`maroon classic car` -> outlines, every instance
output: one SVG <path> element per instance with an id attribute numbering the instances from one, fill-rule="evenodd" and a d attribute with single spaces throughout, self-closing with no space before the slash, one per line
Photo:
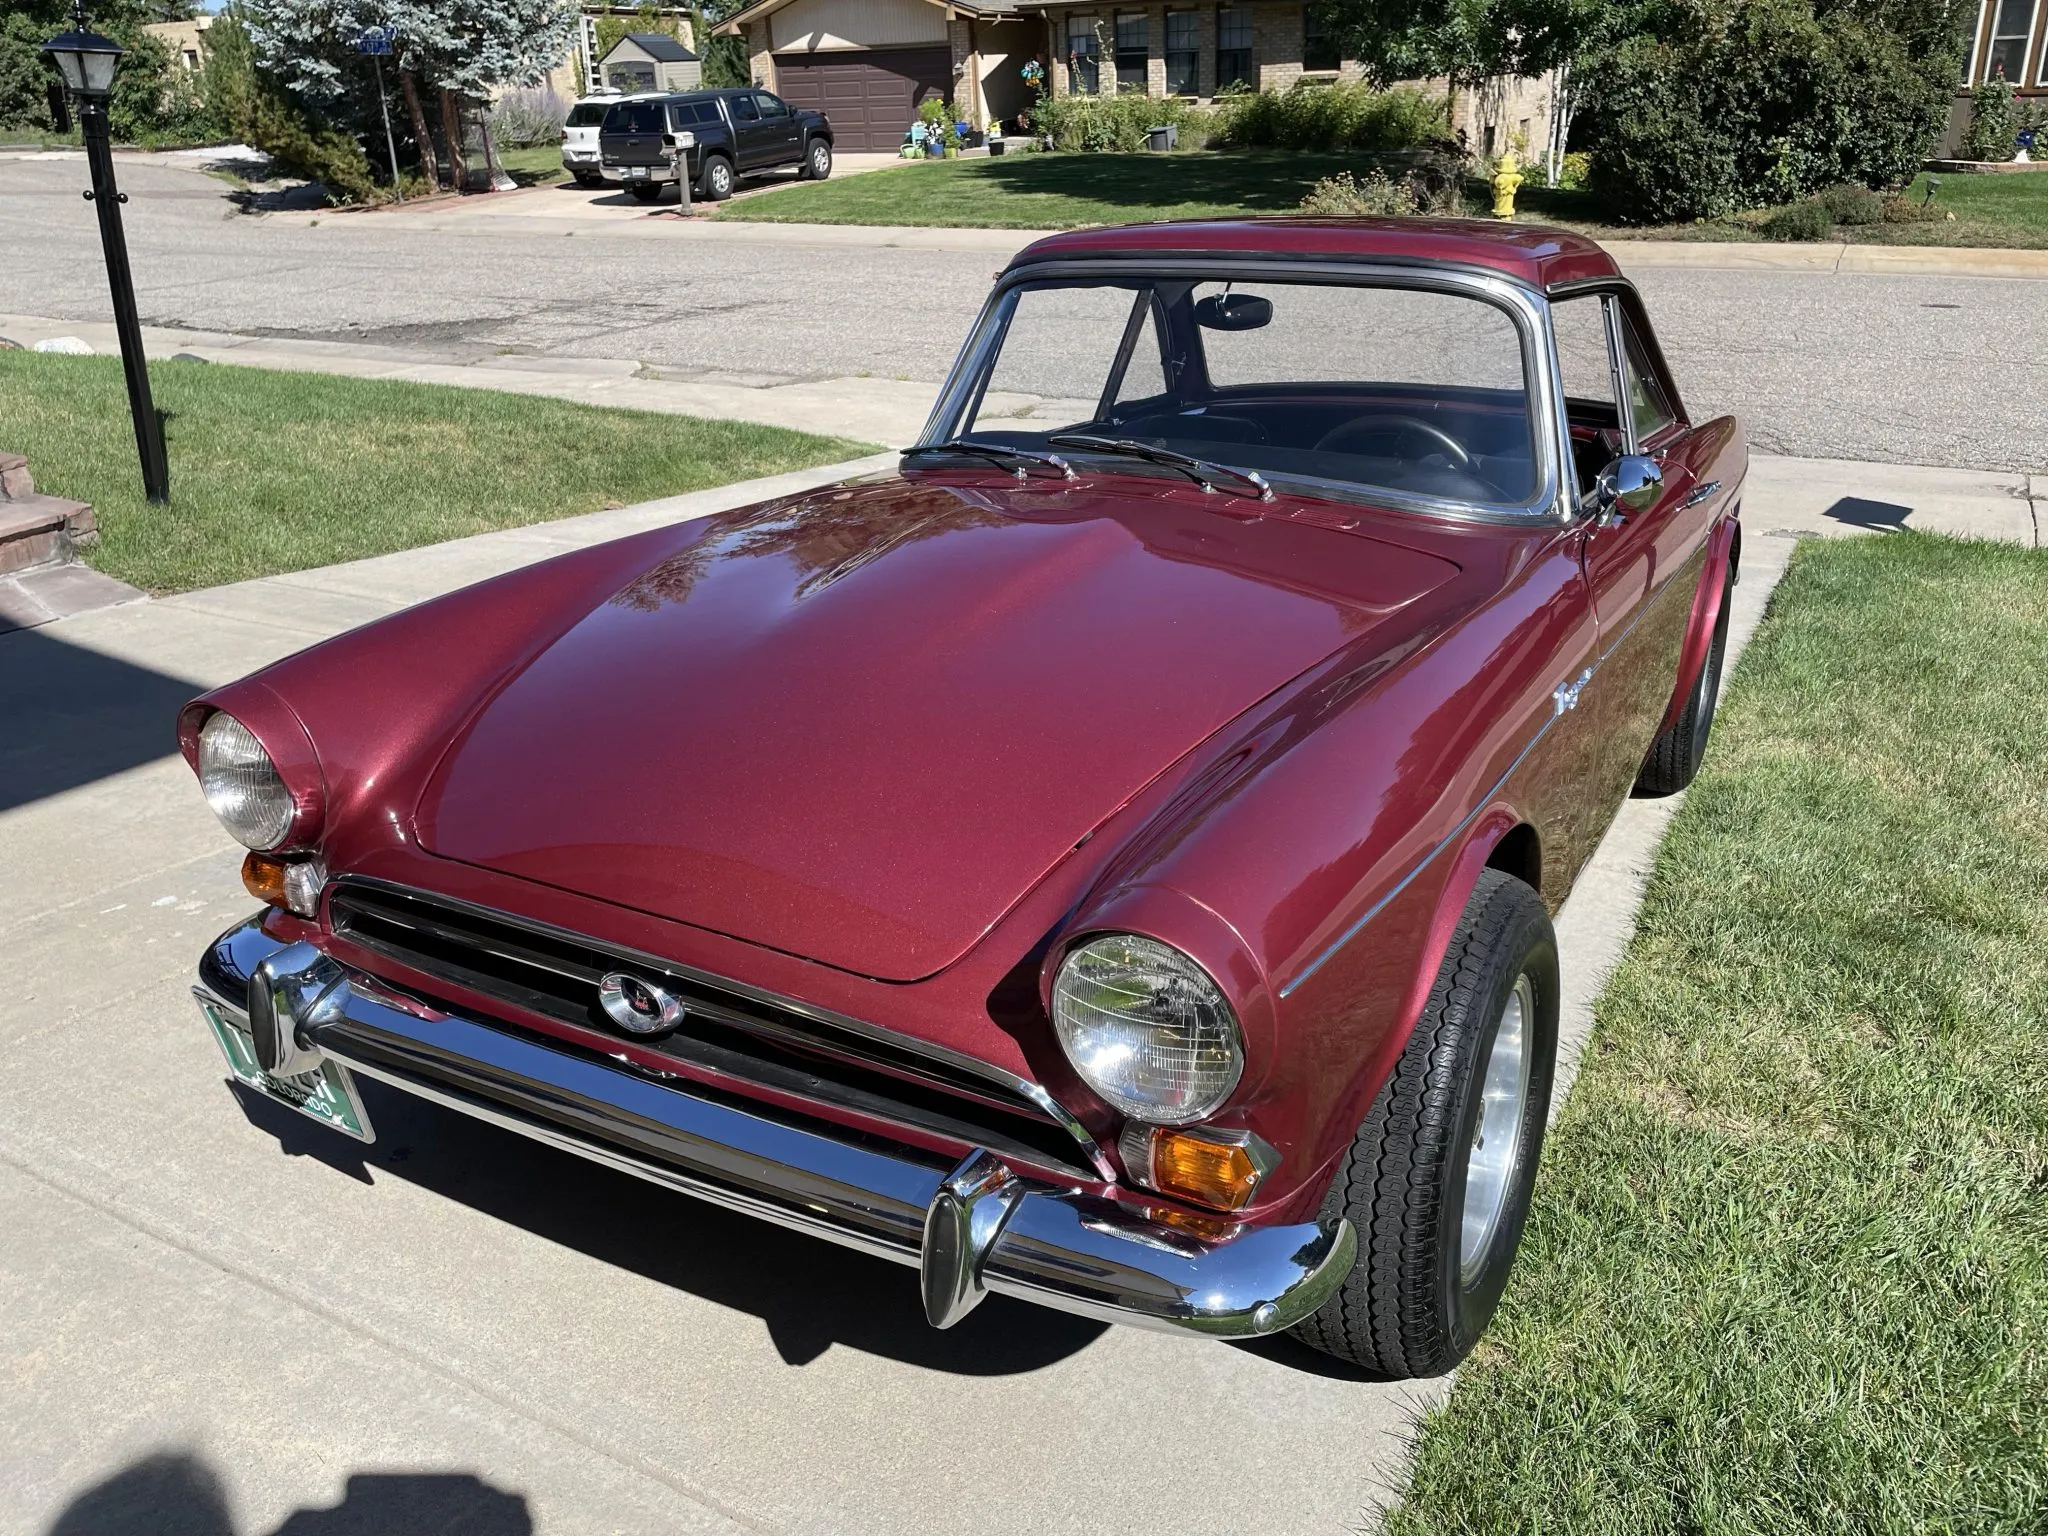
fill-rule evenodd
<path id="1" fill-rule="evenodd" d="M 1469 1350 L 1497 1303 L 1522 1233 L 1550 1100 L 1560 1007 L 1554 912 L 1625 796 L 1679 790 L 1699 765 L 1715 709 L 1747 456 L 1737 424 L 1688 416 L 1635 291 L 1598 246 L 1551 230 L 1460 222 L 1291 220 L 1114 228 L 1040 240 L 1008 266 L 901 470 L 591 547 L 409 609 L 212 692 L 182 712 L 180 740 L 266 907 L 202 957 L 197 995 L 237 1079 L 366 1140 L 362 1077 L 713 1202 L 918 1268 L 929 1320 L 948 1327 L 991 1290 L 1099 1318 L 1234 1337 L 1286 1331 L 1389 1376 L 1438 1374 Z"/>

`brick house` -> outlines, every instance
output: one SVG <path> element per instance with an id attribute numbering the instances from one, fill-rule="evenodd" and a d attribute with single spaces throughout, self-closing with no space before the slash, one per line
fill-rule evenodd
<path id="1" fill-rule="evenodd" d="M 1092 0 L 758 0 L 714 29 L 745 37 L 755 79 L 795 105 L 828 112 L 842 149 L 894 150 L 925 98 L 951 98 L 976 127 L 1013 122 L 1034 100 L 1019 71 L 1034 59 L 1044 67 L 1052 94 L 1119 92 L 1207 101 L 1228 89 L 1285 90 L 1299 83 L 1360 79 L 1363 70 L 1324 36 L 1313 9 L 1297 0 L 1239 0 L 1235 3 L 1121 5 Z M 1549 134 L 1551 89 L 1548 80 L 1511 80 L 1459 93 L 1455 123 L 1475 149 L 1490 153 L 1520 132 L 1538 152 Z"/>
<path id="2" fill-rule="evenodd" d="M 1980 0 L 1976 29 L 1972 34 L 1964 71 L 1940 153 L 1945 157 L 1957 153 L 1970 121 L 1970 90 L 2001 75 L 2015 87 L 2016 98 L 2048 103 L 2048 0 Z"/>

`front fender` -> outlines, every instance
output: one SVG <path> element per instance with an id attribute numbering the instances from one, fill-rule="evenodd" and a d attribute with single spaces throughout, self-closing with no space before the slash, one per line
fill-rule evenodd
<path id="1" fill-rule="evenodd" d="M 1686 635 L 1681 651 L 1674 691 L 1659 728 L 1660 733 L 1673 727 L 1683 713 L 1711 647 L 1729 587 L 1728 578 L 1739 558 L 1740 526 L 1735 513 L 1723 518 L 1709 537 L 1708 556 L 1696 589 Z"/>

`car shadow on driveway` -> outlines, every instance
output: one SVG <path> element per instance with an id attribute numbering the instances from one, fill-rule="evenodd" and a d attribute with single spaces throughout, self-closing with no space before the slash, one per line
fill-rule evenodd
<path id="1" fill-rule="evenodd" d="M 533 1536 L 534 1522 L 523 1497 L 497 1489 L 469 1473 L 350 1474 L 340 1505 L 300 1508 L 277 1526 L 271 1536 Z M 236 1536 L 236 1529 L 220 1479 L 205 1463 L 188 1454 L 162 1453 L 141 1458 L 75 1497 L 47 1530 L 47 1536 Z"/>
<path id="2" fill-rule="evenodd" d="M 175 722 L 180 707 L 206 689 L 204 684 L 161 673 L 58 640 L 35 628 L 0 634 L 0 780 L 0 812 L 97 781 L 176 752 Z"/>
<path id="3" fill-rule="evenodd" d="M 784 1364 L 806 1366 L 836 1344 L 929 1369 L 971 1376 L 998 1376 L 1038 1370 L 1085 1349 L 1109 1326 L 994 1294 L 951 1330 L 935 1330 L 926 1322 L 914 1270 L 689 1198 L 367 1080 L 357 1082 L 377 1140 L 365 1147 L 259 1095 L 237 1088 L 236 1099 L 250 1123 L 275 1138 L 286 1155 L 309 1156 L 348 1177 L 373 1184 L 379 1175 L 399 1178 L 613 1266 L 761 1319 Z"/>

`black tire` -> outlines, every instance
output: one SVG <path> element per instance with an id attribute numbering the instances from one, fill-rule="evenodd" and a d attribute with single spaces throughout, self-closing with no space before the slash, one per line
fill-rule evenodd
<path id="1" fill-rule="evenodd" d="M 1689 787 L 1703 762 L 1718 703 L 1732 596 L 1732 571 L 1724 577 L 1720 608 L 1711 645 L 1679 718 L 1655 738 L 1639 770 L 1634 793 L 1646 797 L 1666 796 Z"/>
<path id="2" fill-rule="evenodd" d="M 731 196 L 736 187 L 736 179 L 732 163 L 720 155 L 710 155 L 705 158 L 700 175 L 699 196 L 707 201 L 716 202 L 725 200 Z"/>
<path id="3" fill-rule="evenodd" d="M 573 173 L 575 182 L 579 186 L 587 188 L 596 188 L 603 186 L 603 180 L 601 176 L 585 172 Z"/>
<path id="4" fill-rule="evenodd" d="M 803 179 L 822 181 L 828 178 L 831 173 L 833 161 L 833 152 L 831 144 L 821 137 L 814 137 L 806 147 L 805 154 L 800 170 L 800 175 Z"/>
<path id="5" fill-rule="evenodd" d="M 653 203 L 661 196 L 662 186 L 657 183 L 637 182 L 628 186 L 627 190 L 632 197 L 641 203 Z"/>
<path id="6" fill-rule="evenodd" d="M 1539 1162 L 1554 1075 L 1559 1006 L 1557 951 L 1549 916 L 1534 889 L 1501 871 L 1484 870 L 1453 937 L 1416 1029 L 1336 1172 L 1322 1215 L 1350 1219 L 1360 1244 L 1354 1269 L 1327 1303 L 1293 1331 L 1311 1347 L 1388 1378 L 1436 1377 L 1453 1368 L 1473 1347 L 1495 1310 L 1518 1249 Z M 1468 1168 L 1480 1119 L 1485 1071 L 1509 1004 L 1519 996 L 1527 1077 L 1496 1214 L 1471 1255 L 1471 1273 L 1461 1263 Z"/>

